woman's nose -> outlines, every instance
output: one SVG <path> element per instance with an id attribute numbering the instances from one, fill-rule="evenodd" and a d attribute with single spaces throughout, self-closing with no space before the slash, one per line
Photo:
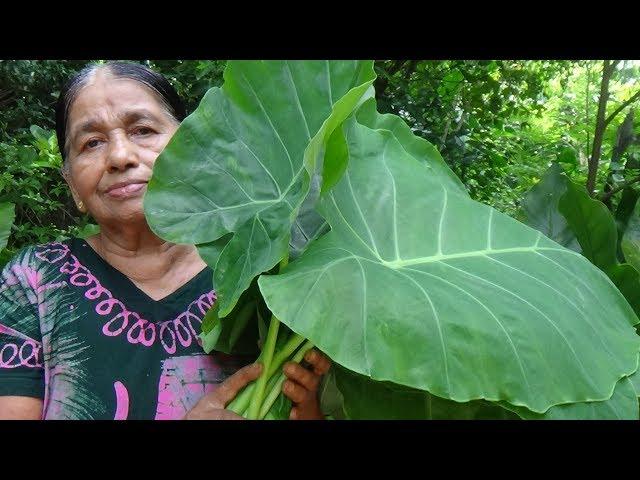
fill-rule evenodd
<path id="1" fill-rule="evenodd" d="M 122 136 L 118 136 L 112 140 L 108 153 L 107 164 L 107 169 L 110 173 L 114 173 L 117 171 L 121 171 L 138 166 L 139 162 L 136 146 L 124 135 Z"/>

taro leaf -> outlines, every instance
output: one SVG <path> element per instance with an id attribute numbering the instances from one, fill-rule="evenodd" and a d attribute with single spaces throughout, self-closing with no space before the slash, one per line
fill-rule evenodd
<path id="1" fill-rule="evenodd" d="M 323 377 L 319 390 L 319 395 L 320 407 L 325 416 L 337 420 L 343 420 L 347 418 L 344 409 L 344 399 L 336 383 L 336 371 L 337 367 L 335 363 Z"/>
<path id="2" fill-rule="evenodd" d="M 259 307 L 256 311 L 258 326 L 258 344 L 261 350 L 266 340 L 268 333 L 268 327 L 263 315 L 262 316 L 261 312 Z"/>
<path id="3" fill-rule="evenodd" d="M 258 293 L 255 288 L 245 291 L 230 313 L 225 318 L 219 318 L 216 303 L 208 310 L 201 324 L 202 331 L 200 337 L 204 351 L 208 353 L 214 350 L 230 354 L 255 352 L 255 343 L 250 335 L 255 333 L 255 328 L 245 328 L 249 326 L 253 327 L 256 322 L 256 304 Z M 230 233 L 217 240 L 196 246 L 200 257 L 209 265 L 215 265 L 219 256 L 231 237 Z"/>
<path id="4" fill-rule="evenodd" d="M 321 184 L 321 175 L 315 174 L 312 178 L 309 193 L 302 204 L 295 222 L 292 224 L 290 242 L 290 259 L 292 260 L 298 257 L 304 250 L 311 241 L 327 232 L 329 229 L 328 223 L 315 211 L 315 206 L 319 197 Z"/>
<path id="5" fill-rule="evenodd" d="M 640 274 L 632 265 L 624 263 L 626 264 L 617 264 L 610 267 L 606 272 L 611 280 L 616 286 L 637 314 L 640 314 Z"/>
<path id="6" fill-rule="evenodd" d="M 217 309 L 212 307 L 205 316 L 202 323 L 202 331 L 200 337 L 204 351 L 208 353 L 214 350 L 230 354 L 249 354 L 257 353 L 256 337 L 257 331 L 246 326 L 255 324 L 256 306 L 255 301 L 238 302 L 238 303 L 230 315 L 221 319 L 217 317 Z"/>
<path id="7" fill-rule="evenodd" d="M 524 215 L 524 223 L 537 230 L 541 231 L 544 235 L 562 245 L 580 253 L 580 246 L 575 236 L 569 227 L 566 220 L 558 209 L 558 203 L 560 198 L 566 191 L 568 179 L 563 173 L 562 168 L 555 162 L 546 171 L 539 182 L 528 191 L 522 202 L 522 207 Z"/>
<path id="8" fill-rule="evenodd" d="M 480 400 L 464 403 L 460 403 L 440 398 L 423 391 L 403 387 L 386 382 L 376 382 L 365 376 L 357 374 L 334 364 L 336 382 L 339 389 L 344 395 L 344 411 L 347 418 L 354 420 L 410 420 L 429 419 L 452 420 L 493 419 L 520 419 L 517 415 L 495 404 Z"/>
<path id="9" fill-rule="evenodd" d="M 621 241 L 621 247 L 625 260 L 637 270 L 640 271 L 640 202 L 637 202 L 632 214 L 629 217 Z"/>
<path id="10" fill-rule="evenodd" d="M 341 128 L 336 128 L 327 141 L 322 169 L 322 176 L 317 170 L 312 177 L 309 192 L 301 206 L 296 219 L 291 228 L 290 250 L 289 255 L 290 260 L 297 258 L 304 250 L 309 243 L 329 231 L 329 226 L 325 219 L 316 212 L 315 207 L 322 190 L 327 190 L 335 184 L 343 174 L 346 167 L 348 154 L 346 142 Z"/>
<path id="11" fill-rule="evenodd" d="M 440 174 L 414 159 L 389 130 L 374 130 L 350 120 L 346 126 L 350 162 L 342 180 L 320 200 L 319 210 L 332 228 L 278 275 L 261 276 L 258 283 L 269 309 L 285 324 L 311 341 L 338 364 L 379 381 L 386 381 L 423 390 L 440 397 L 461 402 L 479 399 L 504 401 L 542 413 L 554 404 L 609 398 L 617 380 L 635 370 L 640 341 L 631 325 L 638 322 L 633 310 L 605 275 L 579 254 L 561 246 L 515 220 L 442 185 Z"/>
<path id="12" fill-rule="evenodd" d="M 393 135 L 403 146 L 408 154 L 417 160 L 425 163 L 428 169 L 434 170 L 432 174 L 438 176 L 440 182 L 445 188 L 453 190 L 465 196 L 467 192 L 464 185 L 448 166 L 436 148 L 426 140 L 413 134 L 410 128 L 400 117 L 390 114 L 379 114 L 376 110 L 375 99 L 365 101 L 356 113 L 358 122 L 371 128 L 389 130 Z"/>
<path id="13" fill-rule="evenodd" d="M 640 314 L 640 275 L 637 270 L 628 264 L 619 264 L 617 260 L 617 229 L 615 221 L 611 213 L 603 203 L 590 197 L 583 186 L 567 180 L 566 185 L 566 191 L 560 199 L 558 206 L 559 210 L 567 221 L 570 228 L 574 232 L 582 250 L 582 254 L 598 267 L 605 272 L 622 293 L 637 314 Z"/>
<path id="14" fill-rule="evenodd" d="M 632 384 L 636 393 L 636 397 L 640 397 L 640 369 L 639 369 L 630 376 L 628 378 Z"/>
<path id="15" fill-rule="evenodd" d="M 256 342 L 259 332 L 257 310 L 259 299 L 259 292 L 257 288 L 257 282 L 252 282 L 250 288 L 245 291 L 230 314 L 223 318 L 218 318 L 218 311 L 215 307 L 215 303 L 207 312 L 202 322 L 200 337 L 204 351 L 208 353 L 214 350 L 230 354 L 258 354 L 258 347 Z"/>
<path id="16" fill-rule="evenodd" d="M 214 241 L 202 244 L 197 245 L 198 253 L 202 260 L 213 269 L 215 266 L 222 251 L 232 237 L 232 234 L 228 234 Z"/>
<path id="17" fill-rule="evenodd" d="M 233 346 L 229 340 L 238 338 L 237 325 L 246 326 L 246 320 L 249 318 L 247 314 L 247 309 L 255 305 L 255 299 L 251 298 L 244 302 L 239 302 L 225 319 L 224 323 L 218 316 L 218 311 L 216 303 L 207 311 L 201 325 L 201 332 L 199 336 L 204 350 L 207 354 L 214 350 L 221 351 L 225 353 L 232 353 L 234 344 Z M 228 234 L 212 242 L 201 244 L 197 246 L 198 253 L 202 260 L 209 265 L 215 266 L 220 254 L 232 236 Z M 236 321 L 238 315 L 241 315 L 240 322 Z M 212 288 L 214 286 L 212 277 Z"/>
<path id="18" fill-rule="evenodd" d="M 566 181 L 566 190 L 559 200 L 558 206 L 559 212 L 563 215 L 571 229 L 576 236 L 581 247 L 582 254 L 599 268 L 605 271 L 611 266 L 617 263 L 616 252 L 617 233 L 615 222 L 611 213 L 603 203 L 590 197 L 587 193 L 585 188 L 571 181 Z"/>
<path id="19" fill-rule="evenodd" d="M 370 87 L 374 79 L 373 62 L 349 61 L 233 61 L 225 69 L 223 87 L 209 90 L 192 116 L 186 118 L 156 162 L 145 198 L 145 211 L 151 229 L 162 238 L 179 243 L 199 244 L 212 242 L 229 233 L 235 233 L 217 258 L 214 272 L 218 296 L 219 317 L 227 316 L 255 276 L 273 267 L 287 254 L 291 228 L 301 204 L 309 192 L 310 176 L 321 168 L 326 144 L 333 132 L 371 92 Z"/>
<path id="20" fill-rule="evenodd" d="M 604 401 L 584 402 L 553 406 L 545 414 L 533 413 L 522 407 L 513 407 L 506 404 L 502 406 L 511 410 L 522 418 L 530 420 L 639 420 L 639 407 L 637 394 L 630 377 L 625 377 L 616 384 L 612 397 Z"/>
<path id="21" fill-rule="evenodd" d="M 635 209 L 636 204 L 640 196 L 640 191 L 635 190 L 632 188 L 627 188 L 623 190 L 622 195 L 615 212 L 615 220 L 618 227 L 619 238 L 622 238 L 623 234 L 627 227 L 627 225 Z"/>
<path id="22" fill-rule="evenodd" d="M 640 197 L 640 192 L 632 188 L 627 188 L 623 190 L 622 195 L 615 212 L 615 218 L 618 234 L 617 254 L 619 261 L 625 261 L 625 257 L 620 246 L 629 221 L 635 209 L 635 205 Z"/>
<path id="23" fill-rule="evenodd" d="M 11 230 L 15 217 L 14 204 L 6 202 L 0 204 L 0 251 L 6 247 Z"/>

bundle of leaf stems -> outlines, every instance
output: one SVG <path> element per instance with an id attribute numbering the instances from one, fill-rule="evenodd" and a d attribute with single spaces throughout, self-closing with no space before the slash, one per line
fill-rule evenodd
<path id="1" fill-rule="evenodd" d="M 263 364 L 263 369 L 259 378 L 244 388 L 226 408 L 248 419 L 269 419 L 268 414 L 282 390 L 282 386 L 286 378 L 282 370 L 283 363 L 290 361 L 299 363 L 303 360 L 305 353 L 314 347 L 313 343 L 302 336 L 292 332 L 277 352 L 276 347 L 280 321 L 272 314 L 266 339 L 260 354 L 256 361 Z M 288 264 L 288 255 L 280 263 L 280 271 Z"/>

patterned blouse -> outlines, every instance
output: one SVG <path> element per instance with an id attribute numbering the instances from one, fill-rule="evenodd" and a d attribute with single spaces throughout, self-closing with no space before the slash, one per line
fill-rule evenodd
<path id="1" fill-rule="evenodd" d="M 131 280 L 100 257 L 83 239 L 72 239 L 23 249 L 4 268 L 0 277 L 0 394 L 43 398 L 43 419 L 180 419 L 205 394 L 238 369 L 254 360 L 257 355 L 228 355 L 217 352 L 204 354 L 198 334 L 203 317 L 216 299 L 212 286 L 212 271 L 208 267 L 173 293 L 157 301 L 145 294 Z"/>

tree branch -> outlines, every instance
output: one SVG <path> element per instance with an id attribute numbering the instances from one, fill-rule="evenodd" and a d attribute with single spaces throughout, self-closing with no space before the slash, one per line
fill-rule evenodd
<path id="1" fill-rule="evenodd" d="M 607 200 L 612 196 L 618 192 L 626 188 L 630 185 L 635 183 L 640 182 L 640 176 L 639 176 L 625 182 L 614 189 L 601 195 L 599 198 L 600 201 L 604 202 Z"/>
<path id="2" fill-rule="evenodd" d="M 625 108 L 639 98 L 640 98 L 640 90 L 638 90 L 634 95 L 624 102 L 610 115 L 605 119 L 604 124 L 606 126 L 612 121 L 614 117 L 618 114 Z"/>

